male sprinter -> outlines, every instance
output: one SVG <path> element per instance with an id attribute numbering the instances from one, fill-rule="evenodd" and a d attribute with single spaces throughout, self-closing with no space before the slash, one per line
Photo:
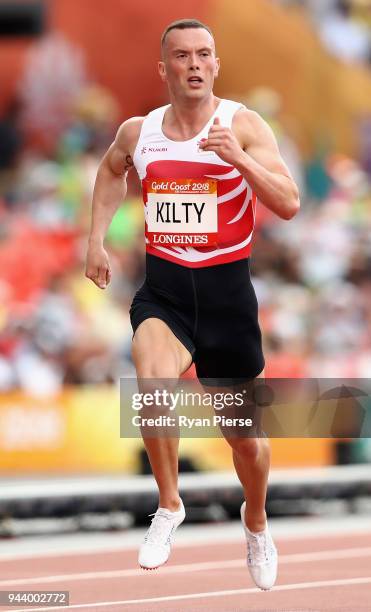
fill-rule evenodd
<path id="1" fill-rule="evenodd" d="M 204 384 L 233 384 L 244 380 L 253 381 L 264 369 L 256 296 L 249 276 L 249 260 L 257 199 L 282 219 L 291 219 L 300 208 L 298 190 L 280 155 L 273 133 L 259 115 L 236 102 L 217 98 L 213 93 L 213 84 L 220 68 L 212 33 L 207 26 L 196 20 L 181 20 L 168 25 L 162 37 L 162 58 L 158 65 L 160 78 L 168 85 L 170 104 L 154 110 L 145 117 L 135 117 L 123 122 L 99 167 L 93 197 L 92 221 L 87 258 L 86 276 L 104 290 L 111 278 L 110 264 L 102 242 L 113 216 L 126 194 L 126 174 L 134 165 L 142 181 L 145 211 L 146 247 L 146 280 L 135 296 L 130 311 L 134 333 L 132 353 L 138 379 L 178 379 L 194 361 L 197 375 Z M 241 517 L 247 540 L 247 562 L 252 578 L 261 589 L 270 589 L 275 582 L 277 570 L 277 552 L 267 526 L 265 506 L 271 447 L 266 437 L 227 437 L 232 448 L 235 468 L 243 487 L 245 500 L 241 508 Z M 139 563 L 142 568 L 153 569 L 165 563 L 169 557 L 172 534 L 185 518 L 184 507 L 178 493 L 178 438 L 157 437 L 144 439 L 151 466 L 159 488 L 159 505 L 139 553 Z"/>

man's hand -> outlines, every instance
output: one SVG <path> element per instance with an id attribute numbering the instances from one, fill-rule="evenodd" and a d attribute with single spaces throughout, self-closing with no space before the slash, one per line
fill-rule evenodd
<path id="1" fill-rule="evenodd" d="M 209 131 L 207 139 L 202 140 L 199 146 L 203 151 L 213 151 L 225 162 L 235 166 L 241 158 L 243 151 L 236 137 L 231 129 L 221 126 L 219 117 L 215 117 L 214 121 Z"/>
<path id="2" fill-rule="evenodd" d="M 87 255 L 85 276 L 93 281 L 100 289 L 105 289 L 111 279 L 111 272 L 108 255 L 103 246 L 95 243 L 90 243 L 88 249 Z"/>

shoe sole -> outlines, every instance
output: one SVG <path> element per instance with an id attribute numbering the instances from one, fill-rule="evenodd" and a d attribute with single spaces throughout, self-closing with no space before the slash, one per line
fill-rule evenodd
<path id="1" fill-rule="evenodd" d="M 144 567 L 146 566 L 139 565 L 140 568 L 144 570 L 149 571 L 155 570 L 167 564 L 168 560 L 165 561 L 165 562 L 157 566 L 153 567 Z"/>
<path id="2" fill-rule="evenodd" d="M 140 565 L 139 567 L 144 570 L 147 571 L 151 571 L 156 570 L 163 566 L 167 564 L 167 561 L 161 565 L 151 568 L 142 566 Z M 273 587 L 267 588 L 258 587 L 260 590 L 265 592 L 268 591 L 272 590 Z"/>

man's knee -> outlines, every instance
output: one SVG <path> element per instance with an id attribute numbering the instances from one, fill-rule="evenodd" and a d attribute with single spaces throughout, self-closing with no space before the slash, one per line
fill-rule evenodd
<path id="1" fill-rule="evenodd" d="M 249 461 L 255 461 L 258 457 L 260 446 L 260 438 L 241 438 L 235 437 L 226 439 L 232 448 L 237 454 Z"/>

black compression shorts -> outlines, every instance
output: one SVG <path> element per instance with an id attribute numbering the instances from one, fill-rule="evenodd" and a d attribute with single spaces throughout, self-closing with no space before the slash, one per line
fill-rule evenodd
<path id="1" fill-rule="evenodd" d="M 146 254 L 146 278 L 144 283 L 135 295 L 129 312 L 134 334 L 141 322 L 150 317 L 155 317 L 165 322 L 175 335 L 189 351 L 195 364 L 197 376 L 205 384 L 215 385 L 224 384 L 233 384 L 254 378 L 262 372 L 265 364 L 262 348 L 262 341 L 258 318 L 258 304 L 250 277 L 249 258 L 230 263 L 193 269 L 176 264 L 155 256 Z"/>

